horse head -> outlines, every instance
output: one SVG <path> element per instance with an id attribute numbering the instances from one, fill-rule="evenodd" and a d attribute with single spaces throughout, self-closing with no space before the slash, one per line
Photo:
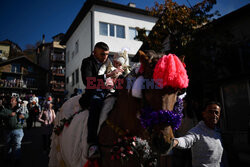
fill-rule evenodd
<path id="1" fill-rule="evenodd" d="M 173 129 L 176 130 L 180 126 L 182 115 L 182 100 L 178 98 L 178 94 L 188 85 L 188 77 L 184 66 L 180 59 L 177 56 L 170 54 L 168 56 L 164 55 L 164 56 L 157 54 L 153 51 L 149 51 L 145 54 L 143 51 L 139 51 L 141 65 L 143 70 L 142 74 L 145 80 L 144 85 L 144 89 L 142 89 L 143 99 L 143 108 L 141 112 L 141 122 L 144 126 L 150 132 L 153 146 L 158 152 L 162 153 L 166 152 L 170 145 L 171 140 L 174 136 L 173 133 Z M 150 87 L 149 86 L 145 86 L 146 82 L 150 82 L 150 79 L 154 81 L 155 85 Z"/>

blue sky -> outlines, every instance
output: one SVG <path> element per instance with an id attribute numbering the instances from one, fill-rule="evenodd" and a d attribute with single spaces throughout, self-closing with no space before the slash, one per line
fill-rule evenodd
<path id="1" fill-rule="evenodd" d="M 0 40 L 8 39 L 16 43 L 24 50 L 27 44 L 34 44 L 38 41 L 42 39 L 42 34 L 45 34 L 45 42 L 51 42 L 53 36 L 59 33 L 65 33 L 69 27 L 80 10 L 85 1 L 86 0 L 1 0 L 0 18 L 1 22 L 0 27 Z M 214 7 L 214 9 L 219 10 L 222 15 L 226 14 L 248 4 L 250 0 L 217 0 L 217 3 Z M 137 8 L 145 9 L 146 6 L 151 7 L 154 5 L 154 0 L 112 0 L 112 2 L 120 3 L 125 5 L 131 2 L 135 3 Z M 176 0 L 177 3 L 182 4 L 187 4 L 187 0 Z M 193 5 L 200 0 L 188 0 Z M 163 0 L 156 0 L 159 2 L 163 2 Z"/>

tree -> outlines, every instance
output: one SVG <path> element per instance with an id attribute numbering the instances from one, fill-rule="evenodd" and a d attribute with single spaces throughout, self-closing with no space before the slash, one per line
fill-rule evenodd
<path id="1" fill-rule="evenodd" d="M 143 49 L 150 49 L 154 50 L 158 52 L 162 51 L 163 47 L 167 45 L 169 47 L 169 51 L 175 53 L 179 50 L 185 48 L 189 42 L 193 40 L 193 36 L 199 28 L 206 24 L 210 22 L 215 15 L 219 15 L 218 10 L 213 13 L 209 13 L 211 10 L 214 4 L 216 4 L 216 0 L 204 0 L 200 2 L 193 6 L 188 7 L 185 5 L 180 5 L 175 2 L 171 0 L 165 0 L 164 4 L 160 4 L 157 2 L 155 2 L 155 6 L 151 8 L 147 8 L 151 15 L 159 17 L 159 18 L 149 35 L 150 36 L 146 36 L 145 29 L 141 29 L 137 28 L 138 32 L 137 39 L 143 41 Z"/>
<path id="2" fill-rule="evenodd" d="M 26 46 L 25 50 L 35 50 L 42 42 L 40 40 L 38 41 L 34 44 L 26 44 Z"/>

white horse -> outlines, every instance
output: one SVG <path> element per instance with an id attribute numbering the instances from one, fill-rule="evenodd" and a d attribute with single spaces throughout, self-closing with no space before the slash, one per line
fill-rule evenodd
<path id="1" fill-rule="evenodd" d="M 65 125 L 63 130 L 59 136 L 57 134 L 53 133 L 51 137 L 52 140 L 51 145 L 51 150 L 49 156 L 50 160 L 49 161 L 49 167 L 83 167 L 87 160 L 87 150 L 88 146 L 87 141 L 87 136 L 88 132 L 87 128 L 88 110 L 84 110 L 75 116 L 67 128 Z M 82 110 L 79 101 L 81 95 L 79 95 L 71 98 L 65 102 L 62 106 L 60 110 L 57 114 L 55 121 L 54 126 L 60 125 L 62 119 L 68 118 L 76 112 Z M 101 113 L 99 126 L 98 131 L 100 130 L 100 125 L 106 120 L 107 114 L 112 108 L 112 107 L 115 102 L 115 97 L 110 97 L 105 100 L 104 103 L 109 105 L 104 105 L 103 109 Z"/>

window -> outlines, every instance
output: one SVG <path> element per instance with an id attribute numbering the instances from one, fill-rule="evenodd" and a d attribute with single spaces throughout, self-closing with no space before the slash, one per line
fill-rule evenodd
<path id="1" fill-rule="evenodd" d="M 116 36 L 119 38 L 125 38 L 125 28 L 126 27 L 117 25 L 116 28 Z"/>
<path id="2" fill-rule="evenodd" d="M 0 56 L 3 52 L 2 49 L 1 51 L 0 49 Z"/>
<path id="3" fill-rule="evenodd" d="M 33 67 L 32 66 L 28 66 L 28 72 L 32 72 L 30 73 L 34 72 L 33 69 Z"/>
<path id="4" fill-rule="evenodd" d="M 69 76 L 69 83 L 72 83 L 72 76 Z"/>
<path id="5" fill-rule="evenodd" d="M 19 64 L 12 64 L 11 72 L 18 73 L 22 72 L 21 71 L 21 65 Z"/>
<path id="6" fill-rule="evenodd" d="M 70 60 L 70 51 L 67 51 L 66 56 L 66 62 L 69 62 Z"/>
<path id="7" fill-rule="evenodd" d="M 69 77 L 66 78 L 66 82 L 68 85 L 69 81 Z"/>
<path id="8" fill-rule="evenodd" d="M 110 32 L 109 30 L 109 35 L 114 37 L 115 35 L 115 25 L 114 24 L 110 24 L 109 28 Z"/>
<path id="9" fill-rule="evenodd" d="M 79 40 L 77 40 L 75 44 L 75 54 L 77 54 L 79 50 Z"/>
<path id="10" fill-rule="evenodd" d="M 33 78 L 25 78 L 24 81 L 27 85 L 28 88 L 32 88 L 36 87 L 35 79 Z"/>
<path id="11" fill-rule="evenodd" d="M 115 37 L 121 38 L 125 38 L 125 26 L 118 25 L 106 23 L 100 22 L 99 25 L 99 31 L 100 35 Z"/>
<path id="12" fill-rule="evenodd" d="M 108 25 L 109 24 L 105 23 L 100 22 L 99 27 L 100 25 L 100 30 L 99 28 L 100 35 L 103 35 L 108 36 Z"/>
<path id="13" fill-rule="evenodd" d="M 75 75 L 73 71 L 72 76 L 72 86 L 74 86 L 75 82 Z"/>
<path id="14" fill-rule="evenodd" d="M 80 82 L 79 81 L 79 69 L 76 69 L 75 73 L 76 77 L 76 83 Z"/>
<path id="15" fill-rule="evenodd" d="M 75 54 L 74 50 L 73 52 L 72 50 L 72 60 Z"/>
<path id="16" fill-rule="evenodd" d="M 129 39 L 131 40 L 135 40 L 135 38 L 138 34 L 137 30 L 135 29 L 137 28 L 134 28 L 130 27 L 129 30 Z"/>

